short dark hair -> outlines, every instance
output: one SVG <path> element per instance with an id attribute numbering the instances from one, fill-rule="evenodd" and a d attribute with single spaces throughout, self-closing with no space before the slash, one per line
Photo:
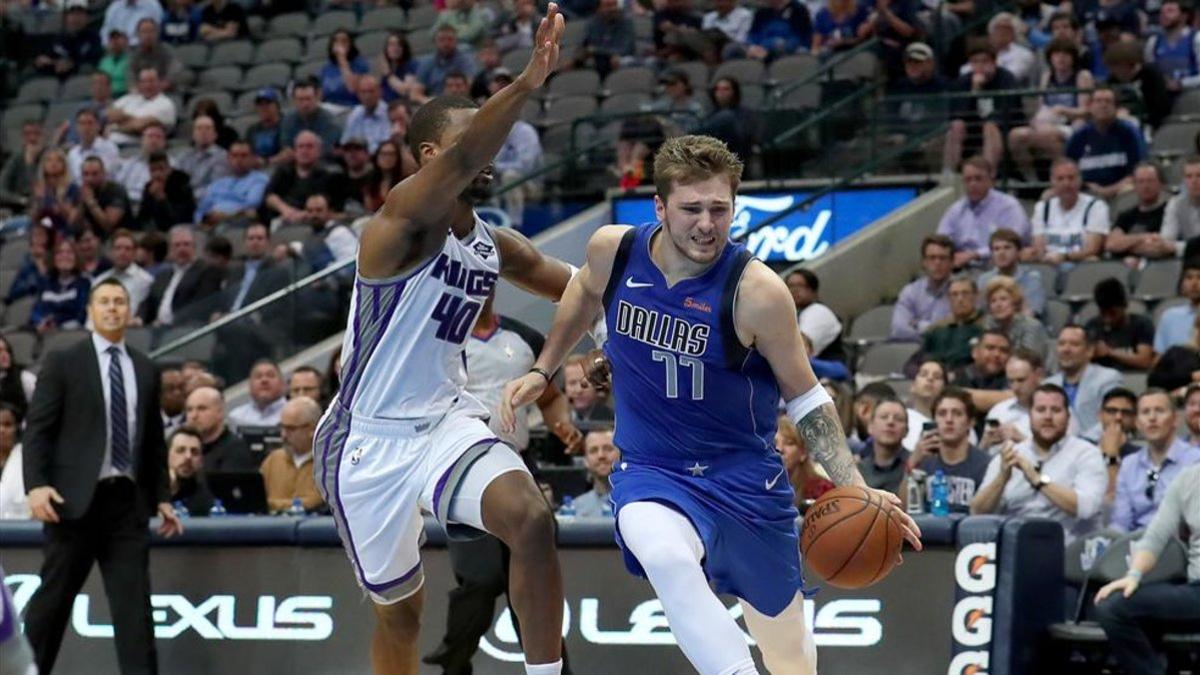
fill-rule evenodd
<path id="1" fill-rule="evenodd" d="M 1010 243 L 1020 250 L 1022 242 L 1019 234 L 1013 230 L 1008 228 L 998 228 L 989 236 L 989 247 L 998 241 Z"/>
<path id="2" fill-rule="evenodd" d="M 878 401 L 883 399 L 896 398 L 896 393 L 894 389 L 884 381 L 877 381 L 868 384 L 861 388 L 854 396 L 855 401 L 866 399 Z"/>
<path id="3" fill-rule="evenodd" d="M 1093 337 L 1082 324 L 1071 322 L 1066 324 L 1060 329 L 1059 334 L 1061 337 L 1062 332 L 1069 329 L 1079 330 L 1082 334 L 1086 345 L 1090 345 L 1094 343 Z"/>
<path id="4" fill-rule="evenodd" d="M 1166 397 L 1172 409 L 1176 411 L 1177 407 L 1174 397 L 1165 389 L 1158 387 L 1149 387 L 1139 394 L 1137 398 L 1138 403 L 1143 398 L 1154 395 L 1162 395 Z"/>
<path id="5" fill-rule="evenodd" d="M 1125 285 L 1117 279 L 1110 277 L 1096 283 L 1093 292 L 1093 298 L 1098 308 L 1102 310 L 1128 307 L 1128 299 Z"/>
<path id="6" fill-rule="evenodd" d="M 312 366 L 301 366 L 296 368 L 292 371 L 291 376 L 301 373 L 310 373 L 316 375 L 322 382 L 324 377 L 320 370 Z"/>
<path id="7" fill-rule="evenodd" d="M 1039 393 L 1046 393 L 1058 395 L 1061 399 L 1064 407 L 1069 411 L 1070 407 L 1070 400 L 1068 395 L 1062 387 L 1056 384 L 1050 383 L 1043 383 L 1036 388 L 1033 395 L 1035 396 Z"/>
<path id="8" fill-rule="evenodd" d="M 257 359 L 253 362 L 250 370 L 251 372 L 260 365 L 269 365 L 282 375 L 282 370 L 277 362 L 267 357 Z"/>
<path id="9" fill-rule="evenodd" d="M 1064 20 L 1068 21 L 1072 29 L 1078 31 L 1081 27 L 1078 20 L 1073 13 L 1060 11 L 1052 14 L 1046 25 L 1051 26 L 1056 22 Z"/>
<path id="10" fill-rule="evenodd" d="M 137 244 L 137 239 L 135 234 L 130 230 L 121 226 L 112 232 L 109 238 L 110 243 L 119 238 L 127 238 L 131 240 L 136 248 Z"/>
<path id="11" fill-rule="evenodd" d="M 1200 154 L 1193 154 L 1188 156 L 1184 159 L 1182 163 L 1184 166 L 1200 164 Z"/>
<path id="12" fill-rule="evenodd" d="M 1106 404 L 1111 400 L 1121 398 L 1129 401 L 1136 406 L 1138 398 L 1132 391 L 1124 387 L 1115 387 L 1104 394 L 1102 398 L 1102 405 Z"/>
<path id="13" fill-rule="evenodd" d="M 1054 53 L 1062 53 L 1069 54 L 1072 58 L 1073 70 L 1078 71 L 1080 67 L 1080 55 L 1078 47 L 1074 42 L 1066 38 L 1054 38 L 1047 46 L 1045 51 L 1047 62 Z"/>
<path id="14" fill-rule="evenodd" d="M 994 46 L 985 38 L 976 38 L 968 41 L 966 51 L 966 55 L 968 59 L 978 54 L 986 54 L 994 61 L 997 57 L 997 52 Z"/>
<path id="15" fill-rule="evenodd" d="M 6 402 L 0 402 L 0 412 L 6 411 L 13 415 L 18 434 L 19 434 L 24 420 L 24 414 L 22 410 L 14 404 L 4 401 Z"/>
<path id="16" fill-rule="evenodd" d="M 138 242 L 138 247 L 146 250 L 150 252 L 155 262 L 160 262 L 166 258 L 168 250 L 168 243 L 166 238 L 162 233 L 157 230 L 150 230 L 142 234 Z"/>
<path id="17" fill-rule="evenodd" d="M 91 303 L 97 290 L 106 286 L 115 286 L 121 289 L 128 300 L 131 296 L 126 286 L 120 281 L 114 277 L 109 276 L 97 282 L 94 282 L 89 291 L 88 298 L 88 304 Z"/>
<path id="18" fill-rule="evenodd" d="M 414 114 L 410 123 L 408 133 L 408 140 L 409 146 L 415 158 L 420 159 L 420 146 L 424 143 L 434 143 L 438 142 L 449 123 L 449 114 L 455 110 L 473 110 L 478 108 L 477 104 L 469 98 L 457 96 L 438 96 L 418 108 Z"/>
<path id="19" fill-rule="evenodd" d="M 990 328 L 983 331 L 978 338 L 979 342 L 982 342 L 982 339 L 987 336 L 999 337 L 1005 340 L 1011 348 L 1012 340 L 1007 333 L 997 328 Z"/>
<path id="20" fill-rule="evenodd" d="M 882 405 L 887 404 L 893 404 L 900 405 L 902 409 L 907 409 L 904 403 L 897 397 L 894 396 L 890 397 L 883 397 L 878 399 L 875 403 L 871 416 L 873 420 Z"/>
<path id="21" fill-rule="evenodd" d="M 470 80 L 467 75 L 463 72 L 458 70 L 454 70 L 447 73 L 444 79 L 448 80 L 452 78 L 457 79 L 461 79 L 469 83 Z"/>
<path id="22" fill-rule="evenodd" d="M 252 151 L 252 146 L 250 141 L 246 139 L 240 138 L 236 138 L 229 143 L 229 151 L 235 146 L 244 146 Z"/>
<path id="23" fill-rule="evenodd" d="M 90 116 L 98 120 L 99 118 L 95 110 L 85 107 L 77 111 L 75 115 L 76 120 L 84 116 Z"/>
<path id="24" fill-rule="evenodd" d="M 1150 160 L 1145 160 L 1134 166 L 1134 173 L 1141 169 L 1148 168 L 1154 171 L 1157 178 L 1160 182 L 1165 184 L 1167 181 L 1163 168 L 1160 163 Z M 1200 163 L 1200 156 L 1196 156 L 1196 161 Z"/>
<path id="25" fill-rule="evenodd" d="M 1009 359 L 1016 359 L 1024 361 L 1029 364 L 1032 369 L 1037 370 L 1044 367 L 1044 361 L 1042 356 L 1037 352 L 1026 347 L 1019 347 L 1011 352 Z"/>
<path id="26" fill-rule="evenodd" d="M 923 238 L 920 248 L 920 253 L 923 258 L 926 254 L 927 250 L 929 246 L 936 246 L 948 249 L 953 252 L 955 248 L 953 240 L 949 236 L 942 234 L 930 234 Z"/>
<path id="27" fill-rule="evenodd" d="M 203 442 L 202 437 L 197 429 L 191 426 L 185 425 L 177 428 L 170 434 L 167 440 L 168 450 L 177 436 L 189 436 L 194 438 Z"/>
<path id="28" fill-rule="evenodd" d="M 807 286 L 815 293 L 819 291 L 819 279 L 815 273 L 808 269 L 804 268 L 795 268 L 787 273 L 787 278 L 797 275 L 803 277 Z"/>
<path id="29" fill-rule="evenodd" d="M 150 154 L 147 159 L 147 165 L 154 164 L 169 163 L 169 157 L 164 151 L 155 151 Z"/>
<path id="30" fill-rule="evenodd" d="M 1112 44 L 1103 52 L 1103 62 L 1107 67 L 1140 64 L 1144 63 L 1144 56 L 1141 48 L 1138 43 L 1120 41 Z M 1097 86 L 1096 91 L 1107 87 L 1111 92 L 1112 87 Z"/>
<path id="31" fill-rule="evenodd" d="M 934 398 L 930 410 L 935 416 L 937 408 L 943 400 L 950 399 L 958 400 L 964 405 L 968 418 L 973 418 L 975 415 L 975 407 L 971 396 L 965 389 L 954 386 L 946 386 L 939 395 Z"/>

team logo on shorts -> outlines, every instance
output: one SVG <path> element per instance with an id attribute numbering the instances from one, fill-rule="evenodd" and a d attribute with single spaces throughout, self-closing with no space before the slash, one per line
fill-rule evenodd
<path id="1" fill-rule="evenodd" d="M 357 465 L 360 461 L 363 453 L 363 449 L 361 446 L 354 449 L 350 454 L 350 461 L 352 465 Z"/>

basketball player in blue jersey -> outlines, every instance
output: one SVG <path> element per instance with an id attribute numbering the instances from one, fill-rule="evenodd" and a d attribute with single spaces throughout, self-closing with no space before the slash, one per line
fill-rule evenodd
<path id="1" fill-rule="evenodd" d="M 649 577 L 683 653 L 703 675 L 757 673 L 741 631 L 710 586 L 739 598 L 750 633 L 759 644 L 768 670 L 775 675 L 815 674 L 817 649 L 804 623 L 802 584 L 792 491 L 782 461 L 772 445 L 781 394 L 808 448 L 838 485 L 865 485 L 847 446 L 832 402 L 811 371 L 795 319 L 790 294 L 782 280 L 742 246 L 728 241 L 742 164 L 721 142 L 701 135 L 669 139 L 654 158 L 657 224 L 638 227 L 609 226 L 598 229 L 588 244 L 586 263 L 565 291 L 543 351 L 530 373 L 507 384 L 500 414 L 504 425 L 512 424 L 512 410 L 535 400 L 587 326 L 587 317 L 604 308 L 609 333 L 603 349 L 611 370 L 616 422 L 615 443 L 623 455 L 611 477 L 619 540 L 630 571 Z M 919 530 L 913 520 L 896 508 L 907 539 L 920 550 Z M 878 490 L 894 506 L 898 498 Z"/>
<path id="2" fill-rule="evenodd" d="M 378 621 L 371 643 L 375 673 L 416 673 L 423 576 L 419 553 L 423 508 L 445 525 L 460 525 L 494 534 L 511 549 L 510 596 L 522 627 L 527 673 L 546 675 L 561 672 L 562 582 L 555 549 L 553 514 L 519 456 L 487 429 L 488 410 L 467 392 L 464 346 L 481 308 L 500 278 L 557 301 L 572 275 L 570 265 L 544 257 L 518 232 L 489 228 L 474 212 L 473 205 L 488 194 L 491 163 L 533 91 L 542 85 L 556 64 L 565 21 L 552 2 L 536 33 L 536 47 L 523 74 L 479 109 L 468 99 L 438 97 L 417 110 L 409 129 L 409 142 L 420 169 L 389 192 L 385 204 L 366 226 L 362 236 L 349 322 L 343 343 L 341 388 L 317 427 L 314 472 L 362 587 L 371 598 Z"/>

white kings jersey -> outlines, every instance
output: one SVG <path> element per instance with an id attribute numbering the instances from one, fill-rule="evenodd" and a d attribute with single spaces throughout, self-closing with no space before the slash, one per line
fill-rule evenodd
<path id="1" fill-rule="evenodd" d="M 389 419 L 410 419 L 440 416 L 455 406 L 476 408 L 481 416 L 489 414 L 485 407 L 464 390 L 467 379 L 465 346 L 480 310 L 499 279 L 500 257 L 491 228 L 476 215 L 473 231 L 463 240 L 450 233 L 440 252 L 408 273 L 387 279 L 368 279 L 358 276 L 353 291 L 347 329 L 343 340 L 341 384 L 336 403 L 355 416 Z"/>

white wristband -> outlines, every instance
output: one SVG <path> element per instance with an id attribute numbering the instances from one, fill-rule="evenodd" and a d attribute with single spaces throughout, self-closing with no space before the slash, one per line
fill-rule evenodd
<path id="1" fill-rule="evenodd" d="M 815 409 L 827 403 L 834 403 L 824 386 L 818 383 L 806 392 L 786 402 L 786 409 L 788 418 L 797 424 L 806 416 Z"/>

